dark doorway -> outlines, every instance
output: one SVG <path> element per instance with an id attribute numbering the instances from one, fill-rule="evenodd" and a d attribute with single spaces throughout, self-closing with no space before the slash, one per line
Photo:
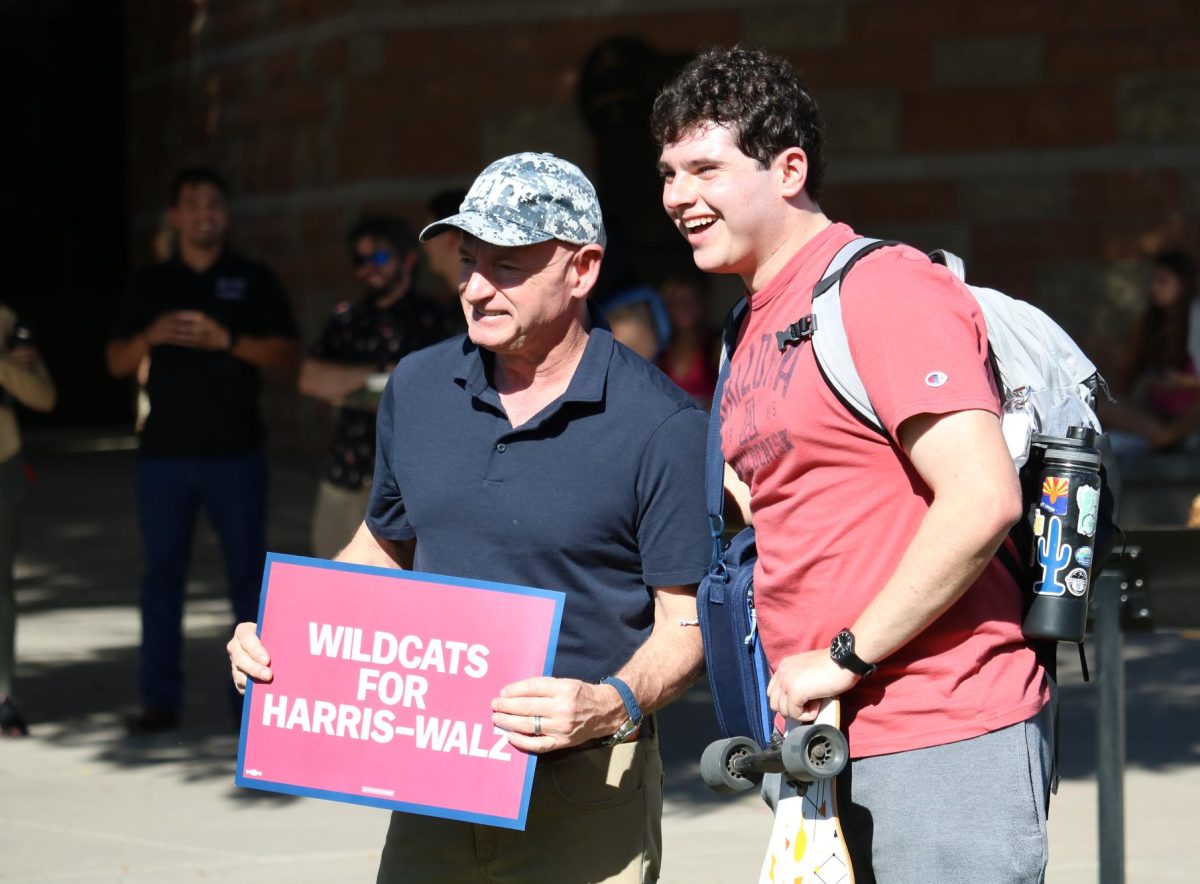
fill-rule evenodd
<path id="1" fill-rule="evenodd" d="M 611 257 L 623 265 L 619 274 L 640 282 L 657 284 L 665 277 L 693 268 L 690 250 L 661 210 L 661 183 L 656 170 L 658 151 L 649 130 L 649 117 L 655 97 L 663 85 L 681 69 L 689 57 L 663 55 L 636 37 L 616 37 L 599 44 L 585 60 L 580 76 L 579 97 L 581 112 L 596 140 L 596 183 L 610 234 Z"/>
<path id="2" fill-rule="evenodd" d="M 5 279 L 0 298 L 35 325 L 39 345 L 59 388 L 59 404 L 52 415 L 21 414 L 24 425 L 93 425 L 127 421 L 131 412 L 128 392 L 108 378 L 103 357 L 106 332 L 126 285 L 128 266 L 128 223 L 126 203 L 126 89 L 124 63 L 124 4 L 83 0 L 40 0 L 36 2 L 0 2 L 0 75 L 3 85 L 5 119 L 0 138 L 0 165 L 7 179 L 0 189 L 0 255 Z"/>

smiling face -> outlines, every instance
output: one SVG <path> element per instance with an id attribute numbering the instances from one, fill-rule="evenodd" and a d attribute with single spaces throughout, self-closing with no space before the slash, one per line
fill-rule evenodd
<path id="1" fill-rule="evenodd" d="M 503 356 L 540 361 L 565 339 L 572 324 L 579 320 L 581 305 L 595 280 L 602 251 L 599 246 L 570 246 L 555 240 L 524 246 L 496 246 L 464 233 L 459 250 L 460 264 L 459 291 L 471 341 L 478 346 Z"/>
<path id="2" fill-rule="evenodd" d="M 711 273 L 738 274 L 752 291 L 786 239 L 783 212 L 786 207 L 782 164 L 785 153 L 765 168 L 738 148 L 733 132 L 722 126 L 711 124 L 690 130 L 677 141 L 663 146 L 658 167 L 663 183 L 663 206 L 671 220 L 692 248 L 696 267 Z"/>
<path id="3" fill-rule="evenodd" d="M 182 185 L 176 203 L 169 211 L 170 221 L 178 231 L 180 242 L 203 251 L 217 248 L 222 244 L 227 226 L 227 211 L 225 199 L 220 190 L 212 183 L 206 181 Z"/>

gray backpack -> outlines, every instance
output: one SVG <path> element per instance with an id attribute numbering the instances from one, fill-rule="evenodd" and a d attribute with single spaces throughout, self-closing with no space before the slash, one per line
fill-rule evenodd
<path id="1" fill-rule="evenodd" d="M 991 360 L 1003 404 L 1002 429 L 1027 498 L 1035 493 L 1032 474 L 1040 467 L 1039 437 L 1066 437 L 1069 426 L 1091 427 L 1096 433 L 1103 460 L 1101 505 L 1096 544 L 1096 562 L 1102 562 L 1112 548 L 1120 497 L 1119 477 L 1109 441 L 1103 435 L 1093 407 L 1098 392 L 1111 399 L 1104 379 L 1071 337 L 1040 309 L 990 288 L 966 285 L 981 307 L 986 324 Z M 887 434 L 874 409 L 853 360 L 842 315 L 839 287 L 857 261 L 876 249 L 899 244 L 894 241 L 858 238 L 840 248 L 813 291 L 812 312 L 775 334 L 779 351 L 810 340 L 822 376 L 849 411 L 883 436 Z M 1024 585 L 1022 524 L 1017 525 L 1013 544 L 1002 547 L 998 555 L 1020 584 Z M 730 354 L 747 307 L 744 299 L 734 307 L 726 327 L 723 360 Z M 947 268 L 965 283 L 965 266 L 961 259 L 946 250 L 930 252 L 929 259 Z"/>
<path id="2" fill-rule="evenodd" d="M 993 289 L 968 285 L 984 314 L 995 373 L 1006 408 L 1003 416 L 1010 453 L 1019 469 L 1025 462 L 1030 440 L 1023 431 L 1027 423 L 1033 433 L 1049 436 L 1066 436 L 1069 426 L 1085 426 L 1102 433 L 1094 408 L 1096 391 L 1108 389 L 1096 368 L 1064 330 L 1038 308 Z M 814 292 L 812 332 L 811 336 L 815 355 L 831 387 L 859 418 L 880 432 L 884 432 L 855 367 L 842 318 L 840 284 L 855 262 L 870 252 L 896 243 L 860 237 L 839 250 Z M 965 283 L 965 268 L 961 259 L 945 250 L 930 253 L 931 260 L 946 267 Z"/>

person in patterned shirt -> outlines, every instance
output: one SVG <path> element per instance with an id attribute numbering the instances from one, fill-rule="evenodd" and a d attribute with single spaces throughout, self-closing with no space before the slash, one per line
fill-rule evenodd
<path id="1" fill-rule="evenodd" d="M 331 559 L 352 537 L 366 510 L 375 455 L 376 425 L 375 409 L 385 378 L 402 356 L 445 339 L 454 329 L 447 309 L 413 290 L 413 280 L 420 257 L 416 238 L 410 227 L 399 217 L 363 217 L 348 230 L 347 239 L 355 275 L 366 291 L 359 301 L 339 303 L 301 368 L 299 392 L 339 408 L 335 432 L 318 491 L 312 522 L 311 539 L 313 555 Z"/>

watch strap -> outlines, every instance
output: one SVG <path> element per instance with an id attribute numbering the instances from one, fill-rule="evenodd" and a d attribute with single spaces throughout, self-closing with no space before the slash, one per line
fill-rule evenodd
<path id="1" fill-rule="evenodd" d="M 842 629 L 831 643 L 831 657 L 837 665 L 863 678 L 867 677 L 877 669 L 876 664 L 868 663 L 860 658 L 853 650 L 854 636 L 848 629 Z M 847 636 L 849 641 L 849 647 L 838 648 L 839 640 L 843 635 Z"/>
<path id="2" fill-rule="evenodd" d="M 614 734 L 604 740 L 604 744 L 610 746 L 627 741 L 638 729 L 642 722 L 643 715 L 634 693 L 627 683 L 615 676 L 609 676 L 601 679 L 600 683 L 612 686 L 619 694 L 627 714 L 627 719 Z"/>

